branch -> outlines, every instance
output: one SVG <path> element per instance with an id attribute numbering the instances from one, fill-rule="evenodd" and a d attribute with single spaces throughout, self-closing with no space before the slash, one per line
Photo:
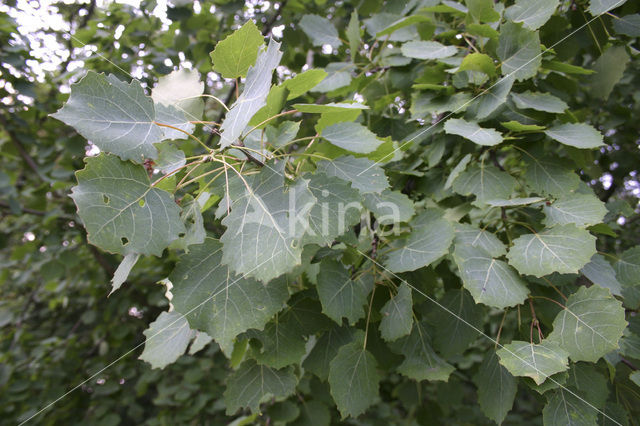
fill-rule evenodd
<path id="1" fill-rule="evenodd" d="M 241 151 L 242 151 L 249 161 L 263 168 L 264 164 L 264 163 L 253 156 L 248 150 L 244 149 L 243 150 L 244 144 L 242 140 L 238 140 L 237 144 L 231 146 L 235 147 Z"/>

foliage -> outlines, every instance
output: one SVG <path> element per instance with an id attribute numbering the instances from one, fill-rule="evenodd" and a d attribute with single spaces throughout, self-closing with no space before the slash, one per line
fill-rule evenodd
<path id="1" fill-rule="evenodd" d="M 0 332 L 0 387 L 6 419 L 48 423 L 335 424 L 428 424 L 453 423 L 636 424 L 639 413 L 640 253 L 637 205 L 638 124 L 638 4 L 621 0 L 493 2 L 489 0 L 327 3 L 298 0 L 277 3 L 213 1 L 194 4 L 175 1 L 162 19 L 152 5 L 56 5 L 58 16 L 69 16 L 74 36 L 52 32 L 69 54 L 54 73 L 37 73 L 33 39 L 21 37 L 13 8 L 0 9 L 2 82 L 0 204 L 2 211 Z"/>

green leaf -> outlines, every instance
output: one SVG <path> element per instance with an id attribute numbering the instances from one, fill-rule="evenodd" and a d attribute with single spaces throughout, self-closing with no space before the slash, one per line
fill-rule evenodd
<path id="1" fill-rule="evenodd" d="M 568 385 L 572 388 L 576 389 L 590 404 L 600 409 L 604 409 L 609 395 L 608 380 L 604 375 L 600 373 L 595 365 L 580 362 L 573 365 L 569 372 Z"/>
<path id="2" fill-rule="evenodd" d="M 514 341 L 509 344 L 505 345 L 497 351 L 501 363 L 513 376 L 524 376 L 532 378 L 538 385 L 542 384 L 548 377 L 556 373 L 567 370 L 568 358 L 568 353 L 565 351 L 555 342 L 544 340 L 538 344 L 521 341 Z"/>
<path id="3" fill-rule="evenodd" d="M 602 256 L 598 254 L 594 254 L 591 259 L 580 271 L 580 272 L 593 283 L 602 287 L 610 290 L 613 295 L 622 296 L 622 288 L 620 283 L 616 277 L 615 271 L 609 262 Z"/>
<path id="4" fill-rule="evenodd" d="M 280 85 L 288 90 L 287 100 L 294 99 L 304 94 L 319 84 L 323 79 L 327 77 L 327 72 L 321 69 L 311 69 L 299 74 L 292 78 L 285 81 Z"/>
<path id="5" fill-rule="evenodd" d="M 322 402 L 315 400 L 306 401 L 299 405 L 301 413 L 299 417 L 292 423 L 286 423 L 292 426 L 329 426 L 332 418 L 329 408 Z"/>
<path id="6" fill-rule="evenodd" d="M 119 80 L 116 76 L 100 74 L 90 71 L 79 82 L 71 85 L 71 95 L 62 109 L 51 116 L 73 127 L 83 136 L 104 151 L 116 154 L 124 160 L 142 162 L 144 158 L 157 158 L 157 152 L 153 144 L 158 143 L 166 138 L 162 129 L 153 122 L 157 119 L 153 100 L 145 94 L 143 88 L 137 80 L 133 80 L 128 84 Z M 178 116 L 181 112 L 172 107 L 166 107 Z"/>
<path id="7" fill-rule="evenodd" d="M 445 182 L 444 189 L 450 188 L 457 178 L 466 168 L 472 158 L 471 154 L 466 154 L 456 165 L 452 170 Z"/>
<path id="8" fill-rule="evenodd" d="M 556 272 L 563 273 L 576 273 L 589 262 L 592 256 L 596 253 L 595 242 L 596 238 L 587 231 L 579 228 L 572 224 L 552 227 L 540 233 L 522 235 L 515 240 L 507 256 L 509 263 L 513 266 L 522 274 L 540 277 Z"/>
<path id="9" fill-rule="evenodd" d="M 364 307 L 367 302 L 367 297 L 373 288 L 373 277 L 369 274 L 364 274 L 354 279 L 350 276 L 349 271 L 340 262 L 329 259 L 324 259 L 321 264 L 318 276 L 317 289 L 322 307 L 322 312 L 339 324 L 342 324 L 342 318 L 345 316 L 350 324 L 354 324 L 365 315 Z"/>
<path id="10" fill-rule="evenodd" d="M 355 102 L 351 103 L 344 102 L 342 103 L 314 104 L 294 104 L 293 107 L 297 110 L 304 113 L 346 113 L 352 110 L 360 110 L 369 109 L 369 107 L 360 103 Z"/>
<path id="11" fill-rule="evenodd" d="M 294 319 L 288 318 L 286 309 L 283 314 L 277 314 L 274 319 L 267 323 L 263 331 L 250 330 L 242 336 L 257 339 L 260 343 L 259 348 L 256 348 L 252 353 L 258 363 L 275 368 L 280 368 L 294 364 L 299 364 L 306 351 L 306 340 L 303 331 L 299 325 Z"/>
<path id="12" fill-rule="evenodd" d="M 481 24 L 474 23 L 466 25 L 466 29 L 469 34 L 477 36 L 484 37 L 497 40 L 499 36 L 499 32 L 487 24 Z"/>
<path id="13" fill-rule="evenodd" d="M 465 4 L 467 5 L 470 15 L 474 17 L 477 21 L 488 22 L 494 22 L 500 20 L 500 14 L 494 9 L 494 5 L 492 0 L 465 0 Z"/>
<path id="14" fill-rule="evenodd" d="M 334 48 L 338 47 L 342 44 L 337 31 L 332 23 L 327 18 L 312 14 L 308 14 L 303 16 L 299 23 L 300 28 L 308 35 L 314 46 L 322 46 L 327 44 Z"/>
<path id="15" fill-rule="evenodd" d="M 326 139 L 334 145 L 352 152 L 366 154 L 374 151 L 384 142 L 366 127 L 358 123 L 350 122 L 342 122 L 326 127 L 322 132 L 322 137 Z"/>
<path id="16" fill-rule="evenodd" d="M 390 344 L 391 349 L 395 352 L 404 356 L 403 362 L 396 368 L 398 372 L 405 376 L 418 381 L 426 380 L 435 381 L 447 381 L 449 377 L 455 368 L 438 356 L 433 349 L 431 345 L 431 341 L 425 322 L 416 322 L 413 327 L 410 335 L 401 338 Z"/>
<path id="17" fill-rule="evenodd" d="M 483 72 L 484 73 L 491 77 L 495 75 L 496 70 L 495 65 L 492 58 L 485 54 L 479 53 L 470 53 L 464 57 L 461 64 L 458 69 L 460 71 L 465 71 L 467 70 Z"/>
<path id="18" fill-rule="evenodd" d="M 329 75 L 311 90 L 314 92 L 326 93 L 350 85 L 352 78 L 351 73 L 355 68 L 352 63 L 338 62 L 328 64 L 325 68 L 325 70 Z"/>
<path id="19" fill-rule="evenodd" d="M 378 222 L 383 225 L 390 224 L 396 224 L 400 222 L 407 222 L 415 213 L 414 203 L 404 194 L 398 191 L 392 191 L 388 189 L 379 194 L 364 194 L 364 198 L 363 205 L 374 214 Z"/>
<path id="20" fill-rule="evenodd" d="M 456 54 L 458 49 L 454 46 L 446 46 L 434 41 L 410 41 L 403 44 L 401 48 L 402 54 L 406 57 L 418 59 L 427 60 L 447 58 Z"/>
<path id="21" fill-rule="evenodd" d="M 501 25 L 499 43 L 497 50 L 497 54 L 502 63 L 501 67 L 503 75 L 514 75 L 519 82 L 535 76 L 541 64 L 541 53 L 539 36 L 537 32 L 523 27 L 519 24 L 508 21 Z"/>
<path id="22" fill-rule="evenodd" d="M 346 33 L 349 44 L 350 55 L 352 62 L 354 62 L 361 42 L 361 36 L 360 23 L 358 19 L 358 14 L 356 10 L 354 10 L 351 15 L 348 25 L 346 29 Z"/>
<path id="23" fill-rule="evenodd" d="M 454 237 L 454 231 L 452 225 L 438 214 L 431 211 L 426 211 L 415 218 L 411 224 L 413 230 L 409 237 L 398 241 L 398 245 L 394 246 L 394 250 L 389 252 L 384 263 L 389 270 L 396 273 L 415 270 L 432 263 L 447 253 Z"/>
<path id="24" fill-rule="evenodd" d="M 556 225 L 561 225 L 573 223 L 580 227 L 584 227 L 597 224 L 602 222 L 607 212 L 605 204 L 592 194 L 585 194 L 573 193 L 562 197 L 550 204 L 545 205 L 543 209 L 546 216 L 545 224 L 550 227 Z"/>
<path id="25" fill-rule="evenodd" d="M 398 30 L 418 23 L 425 22 L 429 22 L 430 20 L 427 16 L 421 15 L 413 15 L 409 16 L 403 17 L 402 18 L 392 23 L 383 29 L 379 31 L 374 36 L 379 39 L 391 34 Z"/>
<path id="26" fill-rule="evenodd" d="M 518 108 L 523 109 L 532 109 L 545 112 L 562 114 L 569 106 L 562 100 L 550 94 L 537 92 L 526 91 L 522 93 L 511 93 L 511 97 Z"/>
<path id="27" fill-rule="evenodd" d="M 504 127 L 511 131 L 516 132 L 535 132 L 546 129 L 544 126 L 529 124 L 523 124 L 516 121 L 512 120 L 507 122 L 501 122 L 500 124 Z"/>
<path id="28" fill-rule="evenodd" d="M 581 398 L 575 395 L 575 393 L 561 388 L 554 391 L 549 398 L 542 412 L 545 426 L 564 426 L 568 425 L 575 426 L 592 426 L 598 424 L 597 412 Z"/>
<path id="29" fill-rule="evenodd" d="M 464 287 L 470 292 L 476 302 L 485 304 L 489 306 L 501 309 L 523 303 L 529 294 L 528 288 L 517 272 L 503 261 L 494 259 L 487 252 L 480 248 L 462 245 L 456 247 L 454 255 Z"/>
<path id="30" fill-rule="evenodd" d="M 545 134 L 553 139 L 566 145 L 584 149 L 596 148 L 604 145 L 602 134 L 593 127 L 583 123 L 576 124 L 572 123 L 564 123 L 566 124 L 557 125 L 550 128 L 545 131 Z"/>
<path id="31" fill-rule="evenodd" d="M 486 200 L 485 203 L 493 207 L 514 207 L 528 205 L 538 203 L 545 200 L 541 197 L 515 197 L 517 198 L 503 199 L 498 199 Z"/>
<path id="32" fill-rule="evenodd" d="M 358 191 L 351 188 L 347 182 L 335 177 L 330 177 L 322 173 L 309 175 L 309 189 L 317 201 L 310 210 L 308 222 L 309 228 L 303 239 L 303 244 L 314 244 L 330 246 L 336 238 L 343 234 L 349 229 L 360 222 L 361 211 L 362 207 L 358 201 L 360 197 Z"/>
<path id="33" fill-rule="evenodd" d="M 442 95 L 435 93 L 425 93 L 415 92 L 412 96 L 412 103 L 410 109 L 412 120 L 429 118 L 427 119 L 431 120 L 431 114 L 442 114 L 446 112 L 464 112 L 472 99 L 470 94 L 466 92 L 459 92 L 452 95 Z"/>
<path id="34" fill-rule="evenodd" d="M 624 46 L 612 46 L 605 51 L 597 60 L 593 68 L 595 74 L 590 77 L 589 84 L 590 88 L 589 92 L 592 96 L 603 99 L 608 99 L 616 84 L 620 81 L 629 62 L 630 58 Z"/>
<path id="35" fill-rule="evenodd" d="M 617 277 L 623 285 L 630 286 L 640 286 L 640 247 L 636 245 L 636 247 L 629 249 L 622 253 L 618 260 L 615 264 L 615 268 Z"/>
<path id="36" fill-rule="evenodd" d="M 460 223 L 454 224 L 455 230 L 455 238 L 454 242 L 456 245 L 465 246 L 478 247 L 483 249 L 489 253 L 493 257 L 499 257 L 506 254 L 506 248 L 503 242 L 498 239 L 496 235 L 484 229 L 480 229 L 468 224 Z"/>
<path id="37" fill-rule="evenodd" d="M 281 85 L 279 86 L 272 86 L 266 98 L 265 105 L 258 110 L 249 121 L 248 126 L 254 126 L 259 129 L 266 127 L 268 120 L 282 111 L 288 96 L 288 90 Z M 246 137 L 244 142 L 247 142 Z M 252 134 L 248 136 L 251 138 Z"/>
<path id="38" fill-rule="evenodd" d="M 481 307 L 477 305 L 467 291 L 462 289 L 458 290 L 448 290 L 440 301 L 441 307 L 432 309 L 429 317 L 430 323 L 434 324 L 435 328 L 433 343 L 436 349 L 446 358 L 450 358 L 463 353 L 471 343 L 475 341 L 479 335 L 476 329 L 482 329 L 482 311 Z"/>
<path id="39" fill-rule="evenodd" d="M 503 422 L 508 412 L 512 409 L 517 389 L 517 382 L 507 369 L 500 365 L 497 354 L 492 350 L 485 357 L 477 373 L 474 377 L 474 382 L 478 389 L 478 401 L 483 412 L 486 416 L 499 424 Z"/>
<path id="40" fill-rule="evenodd" d="M 523 157 L 527 167 L 525 174 L 525 178 L 527 185 L 531 187 L 534 191 L 539 193 L 560 196 L 576 189 L 580 181 L 578 175 L 574 173 L 568 161 L 560 158 L 542 155 L 539 151 L 528 151 Z"/>
<path id="41" fill-rule="evenodd" d="M 144 350 L 138 358 L 149 363 L 150 363 L 152 368 L 158 368 L 162 369 L 166 366 L 174 362 L 185 353 L 190 340 L 194 336 L 194 332 L 190 329 L 187 321 L 180 313 L 173 312 L 162 312 L 150 325 L 148 329 L 143 332 L 146 338 Z"/>
<path id="42" fill-rule="evenodd" d="M 613 28 L 617 34 L 622 34 L 631 37 L 636 37 L 640 36 L 640 14 L 636 13 L 637 14 L 631 14 L 620 17 L 617 19 L 612 20 Z"/>
<path id="43" fill-rule="evenodd" d="M 494 129 L 481 127 L 475 122 L 466 121 L 462 119 L 451 118 L 445 122 L 444 129 L 447 134 L 453 134 L 461 136 L 479 145 L 488 146 L 492 146 L 501 143 L 503 139 L 501 133 Z"/>
<path id="44" fill-rule="evenodd" d="M 259 412 L 260 403 L 266 402 L 272 398 L 284 398 L 294 393 L 297 384 L 297 380 L 292 367 L 288 367 L 280 370 L 278 370 L 257 364 L 254 360 L 247 360 L 234 372 L 228 376 L 226 389 L 224 392 L 224 401 L 226 405 L 226 413 L 230 415 L 234 414 L 238 409 L 246 407 L 255 413 Z"/>
<path id="45" fill-rule="evenodd" d="M 412 299 L 411 290 L 404 281 L 398 288 L 397 294 L 384 304 L 381 310 L 382 318 L 379 328 L 382 338 L 388 341 L 393 341 L 410 333 L 413 325 L 412 307 L 413 303 Z"/>
<path id="46" fill-rule="evenodd" d="M 582 361 L 595 362 L 604 355 L 618 347 L 618 341 L 627 325 L 625 318 L 625 312 L 621 302 L 615 299 L 608 290 L 597 286 L 592 286 L 588 288 L 582 287 L 567 300 L 565 308 L 556 317 L 553 323 L 553 332 L 548 336 L 548 340 L 557 342 L 569 355 L 573 362 Z"/>
<path id="47" fill-rule="evenodd" d="M 109 294 L 110 295 L 121 287 L 121 286 L 127 279 L 132 269 L 138 261 L 140 255 L 135 253 L 128 253 L 124 258 L 119 265 L 115 271 L 113 277 L 111 281 L 112 285 L 112 289 Z"/>
<path id="48" fill-rule="evenodd" d="M 250 67 L 254 65 L 258 56 L 258 52 L 264 43 L 264 38 L 252 20 L 248 20 L 243 26 L 218 43 L 211 55 L 211 59 L 213 63 L 213 70 L 219 73 L 225 78 L 232 78 L 245 77 Z"/>
<path id="49" fill-rule="evenodd" d="M 610 10 L 618 7 L 626 3 L 626 0 L 590 0 L 589 3 L 588 11 L 594 16 L 600 15 Z"/>
<path id="50" fill-rule="evenodd" d="M 204 108 L 204 102 L 201 96 L 204 92 L 204 82 L 200 81 L 200 77 L 197 71 L 185 69 L 179 69 L 159 78 L 158 82 L 151 92 L 151 96 L 156 104 L 162 104 L 166 106 L 173 106 L 184 114 L 189 121 L 194 121 L 201 120 Z"/>
<path id="51" fill-rule="evenodd" d="M 284 181 L 284 162 L 271 162 L 267 163 L 260 173 L 246 178 L 249 187 L 243 187 L 243 195 L 233 201 L 231 213 L 223 219 L 222 223 L 227 229 L 221 238 L 224 248 L 223 262 L 229 265 L 233 271 L 248 277 L 256 277 L 261 281 L 266 283 L 272 279 L 290 271 L 301 262 L 302 246 L 299 242 L 307 228 L 306 220 L 316 200 L 308 189 L 307 180 L 301 179 L 291 188 L 286 188 Z"/>
<path id="52" fill-rule="evenodd" d="M 543 61 L 542 66 L 545 69 L 556 71 L 561 73 L 568 74 L 587 75 L 594 74 L 595 71 L 587 69 L 574 65 L 563 62 L 557 61 Z"/>
<path id="53" fill-rule="evenodd" d="M 334 323 L 334 327 L 322 334 L 307 357 L 304 360 L 302 366 L 307 370 L 318 376 L 322 381 L 327 380 L 330 369 L 330 363 L 335 357 L 341 347 L 355 340 L 362 340 L 364 336 L 363 332 L 352 327 L 344 326 L 340 327 Z"/>
<path id="54" fill-rule="evenodd" d="M 494 166 L 485 164 L 482 162 L 479 164 L 475 164 L 462 173 L 453 181 L 453 190 L 462 195 L 475 195 L 478 202 L 483 203 L 488 200 L 509 198 L 513 192 L 517 181 L 507 173 Z"/>
<path id="55" fill-rule="evenodd" d="M 86 158 L 86 168 L 76 173 L 78 185 L 72 188 L 71 198 L 75 201 L 80 216 L 87 230 L 89 242 L 107 251 L 124 255 L 137 254 L 161 256 L 163 250 L 182 233 L 185 229 L 180 217 L 180 210 L 170 194 L 162 190 L 152 187 L 147 173 L 144 167 L 122 161 L 117 156 L 102 154 L 96 157 Z"/>
<path id="56" fill-rule="evenodd" d="M 389 185 L 383 169 L 374 162 L 366 158 L 356 158 L 352 156 L 342 156 L 331 161 L 323 160 L 317 163 L 318 171 L 324 173 L 329 176 L 334 176 L 350 183 L 353 188 L 358 190 L 362 193 L 379 193 L 386 189 Z"/>
<path id="57" fill-rule="evenodd" d="M 255 65 L 250 67 L 248 71 L 244 89 L 242 93 L 227 113 L 225 119 L 220 128 L 220 147 L 223 148 L 234 144 L 241 135 L 253 116 L 265 105 L 271 84 L 273 70 L 278 66 L 283 53 L 279 50 L 280 44 L 271 39 L 266 50 L 261 50 L 258 55 Z"/>
<path id="58" fill-rule="evenodd" d="M 269 143 L 276 147 L 281 147 L 292 141 L 296 136 L 299 130 L 301 122 L 288 121 L 284 121 L 278 127 L 272 126 L 267 126 L 265 131 L 267 140 Z"/>
<path id="59" fill-rule="evenodd" d="M 475 112 L 475 117 L 481 120 L 486 118 L 500 107 L 505 104 L 508 95 L 511 89 L 515 79 L 513 76 L 507 76 L 502 78 L 495 84 L 490 87 L 484 92 L 470 105 L 469 110 L 470 113 Z"/>
<path id="60" fill-rule="evenodd" d="M 280 279 L 272 281 L 265 285 L 253 279 L 235 275 L 221 262 L 223 255 L 221 242 L 212 238 L 207 238 L 203 244 L 192 246 L 189 253 L 181 256 L 169 278 L 173 285 L 173 303 L 177 312 L 184 314 L 192 327 L 207 332 L 226 352 L 230 354 L 234 338 L 239 334 L 249 329 L 262 329 L 272 316 L 281 310 L 289 295 L 285 280 Z"/>
<path id="61" fill-rule="evenodd" d="M 505 17 L 510 20 L 517 23 L 522 23 L 527 28 L 531 30 L 536 30 L 546 23 L 555 11 L 559 4 L 559 0 L 540 0 L 533 2 L 526 0 L 516 0 L 516 3 L 505 10 Z"/>
<path id="62" fill-rule="evenodd" d="M 377 364 L 373 355 L 364 349 L 361 342 L 356 342 L 342 346 L 335 357 L 331 362 L 328 380 L 330 387 L 331 394 L 343 419 L 348 416 L 355 417 L 365 412 L 366 409 L 377 401 L 379 393 L 379 383 L 381 378 L 377 370 Z"/>

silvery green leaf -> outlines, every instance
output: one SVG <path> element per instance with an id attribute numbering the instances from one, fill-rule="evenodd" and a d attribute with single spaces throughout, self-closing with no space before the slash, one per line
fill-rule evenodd
<path id="1" fill-rule="evenodd" d="M 384 142 L 366 127 L 358 123 L 350 122 L 344 122 L 331 125 L 323 129 L 322 133 L 322 137 L 326 139 L 334 145 L 352 152 L 366 154 L 374 151 Z"/>
<path id="2" fill-rule="evenodd" d="M 485 415 L 499 424 L 503 421 L 508 413 L 512 409 L 517 389 L 517 381 L 503 366 L 499 364 L 497 355 L 495 351 L 491 350 L 485 357 L 478 371 L 474 378 L 474 382 L 478 389 L 478 401 L 482 410 Z"/>
<path id="3" fill-rule="evenodd" d="M 433 343 L 438 352 L 447 359 L 463 353 L 479 336 L 477 329 L 482 329 L 483 309 L 475 303 L 471 295 L 464 289 L 447 290 L 444 296 L 439 302 L 441 306 L 430 309 L 428 319 L 435 327 Z"/>
<path id="4" fill-rule="evenodd" d="M 139 82 L 135 80 L 128 84 L 111 75 L 107 76 L 90 71 L 79 82 L 71 85 L 71 94 L 64 107 L 51 116 L 75 128 L 79 133 L 104 151 L 116 154 L 124 160 L 142 162 L 144 158 L 157 158 L 157 152 L 153 144 L 161 142 L 165 137 L 162 129 L 153 122 L 157 119 L 153 100 L 145 94 Z"/>
<path id="5" fill-rule="evenodd" d="M 527 169 L 525 173 L 525 183 L 538 193 L 560 196 L 576 189 L 580 181 L 579 177 L 572 169 L 569 162 L 561 158 L 543 155 L 538 151 L 528 151 L 523 156 Z"/>
<path id="6" fill-rule="evenodd" d="M 322 46 L 327 44 L 334 48 L 338 47 L 342 44 L 337 31 L 331 22 L 326 17 L 310 14 L 308 14 L 303 16 L 299 23 L 300 27 L 311 39 L 313 46 Z"/>
<path id="7" fill-rule="evenodd" d="M 501 106 L 505 104 L 515 79 L 512 75 L 501 79 L 496 83 L 490 87 L 478 97 L 474 101 L 469 107 L 469 112 L 474 112 L 477 119 L 481 120 L 488 117 Z"/>
<path id="8" fill-rule="evenodd" d="M 551 127 L 544 132 L 553 139 L 566 145 L 584 149 L 596 148 L 604 145 L 603 140 L 603 135 L 593 127 L 583 123 L 566 123 Z"/>
<path id="9" fill-rule="evenodd" d="M 379 193 L 386 189 L 389 185 L 383 169 L 373 161 L 366 158 L 356 158 L 352 156 L 342 156 L 331 161 L 325 160 L 319 161 L 317 165 L 318 171 L 326 174 L 329 176 L 334 176 L 350 183 L 353 188 L 358 190 L 362 193 Z"/>
<path id="10" fill-rule="evenodd" d="M 559 4 L 559 0 L 539 0 L 534 2 L 530 2 L 526 0 L 517 0 L 515 4 L 507 8 L 504 15 L 510 20 L 517 23 L 522 23 L 527 28 L 531 30 L 536 30 L 546 23 L 553 14 Z"/>
<path id="11" fill-rule="evenodd" d="M 437 59 L 446 58 L 454 55 L 458 52 L 456 46 L 446 46 L 434 41 L 410 41 L 403 44 L 401 48 L 402 54 L 407 57 L 426 60 L 429 59 Z"/>
<path id="12" fill-rule="evenodd" d="M 72 188 L 72 196 L 78 208 L 78 213 L 87 229 L 89 242 L 107 251 L 124 255 L 137 254 L 161 256 L 163 250 L 182 233 L 185 229 L 180 217 L 180 209 L 168 192 L 152 187 L 147 173 L 144 167 L 123 161 L 113 155 L 100 153 L 100 156 L 86 158 L 86 167 L 77 173 L 78 185 Z"/>
<path id="13" fill-rule="evenodd" d="M 271 144 L 276 147 L 281 147 L 287 144 L 293 140 L 296 136 L 299 130 L 301 121 L 296 122 L 292 121 L 284 121 L 278 127 L 272 126 L 267 126 L 265 132 L 267 141 Z"/>
<path id="14" fill-rule="evenodd" d="M 259 412 L 260 404 L 274 398 L 284 398 L 294 393 L 298 381 L 294 373 L 293 367 L 284 368 L 279 370 L 258 364 L 253 360 L 247 360 L 241 364 L 239 368 L 228 377 L 226 389 L 223 394 L 227 415 L 232 415 L 241 408 L 249 408 L 254 414 Z"/>
<path id="15" fill-rule="evenodd" d="M 397 241 L 397 243 L 387 255 L 384 264 L 388 269 L 395 273 L 415 270 L 428 265 L 435 261 L 447 253 L 454 237 L 454 231 L 452 225 L 438 214 L 431 211 L 426 211 L 415 218 L 411 223 L 413 231 L 407 238 Z"/>
<path id="16" fill-rule="evenodd" d="M 553 391 L 547 402 L 542 412 L 545 426 L 563 426 L 567 425 L 578 426 L 593 426 L 598 424 L 598 420 L 597 411 L 589 404 L 585 402 L 583 398 L 576 396 L 575 392 L 570 392 L 565 389 L 561 388 Z"/>
<path id="17" fill-rule="evenodd" d="M 453 181 L 453 190 L 462 195 L 475 195 L 478 202 L 483 203 L 488 200 L 509 198 L 513 192 L 517 182 L 512 176 L 492 165 L 487 165 L 483 162 L 473 165 L 463 172 Z"/>
<path id="18" fill-rule="evenodd" d="M 392 297 L 381 309 L 382 319 L 379 327 L 382 338 L 388 341 L 393 341 L 410 333 L 413 325 L 413 312 L 412 308 L 413 304 L 411 290 L 404 281 L 398 288 L 397 294 Z"/>
<path id="19" fill-rule="evenodd" d="M 351 277 L 346 267 L 339 262 L 334 260 L 326 259 L 322 261 L 318 278 L 317 290 L 322 306 L 323 312 L 337 323 L 342 325 L 342 318 L 345 316 L 350 324 L 355 324 L 356 321 L 364 317 L 365 313 L 364 307 L 367 303 L 367 297 L 373 288 L 373 278 L 369 273 L 355 278 Z"/>
<path id="20" fill-rule="evenodd" d="M 627 325 L 625 318 L 625 311 L 621 303 L 612 296 L 609 290 L 598 286 L 588 287 L 580 287 L 577 292 L 569 296 L 565 307 L 556 317 L 553 323 L 553 331 L 546 339 L 557 342 L 568 353 L 573 362 L 581 361 L 595 362 L 601 357 L 618 347 L 618 341 Z"/>
<path id="21" fill-rule="evenodd" d="M 242 186 L 242 195 L 233 201 L 230 214 L 223 219 L 222 223 L 227 229 L 221 238 L 224 248 L 223 262 L 229 265 L 232 270 L 247 277 L 256 277 L 265 283 L 291 270 L 300 263 L 302 250 L 301 238 L 307 229 L 307 221 L 310 211 L 316 200 L 308 188 L 308 181 L 301 179 L 292 187 L 286 188 L 284 180 L 284 162 L 271 162 L 265 164 L 259 173 L 246 179 L 249 187 Z"/>
<path id="22" fill-rule="evenodd" d="M 477 247 L 481 248 L 488 252 L 492 257 L 499 257 L 507 253 L 506 247 L 503 242 L 498 239 L 496 235 L 484 229 L 480 229 L 468 224 L 460 223 L 454 224 L 455 232 L 455 238 L 454 243 L 457 245 Z"/>
<path id="23" fill-rule="evenodd" d="M 379 384 L 381 377 L 377 370 L 377 362 L 371 353 L 364 349 L 361 342 L 357 341 L 341 347 L 335 357 L 331 362 L 328 380 L 332 396 L 343 418 L 349 416 L 356 417 L 366 411 L 369 406 L 376 402 L 379 394 Z"/>
<path id="24" fill-rule="evenodd" d="M 174 311 L 170 312 L 162 312 L 155 321 L 151 323 L 148 329 L 143 332 L 146 338 L 144 350 L 139 358 L 150 363 L 152 368 L 158 368 L 162 369 L 169 364 L 175 362 L 178 358 L 184 354 L 191 339 L 195 333 L 190 329 L 187 321 L 184 316 Z"/>
<path id="25" fill-rule="evenodd" d="M 271 85 L 272 73 L 279 63 L 283 53 L 279 49 L 281 44 L 271 39 L 266 50 L 259 51 L 255 65 L 251 66 L 248 70 L 244 88 L 242 93 L 227 113 L 225 119 L 220 128 L 221 139 L 220 140 L 220 147 L 224 148 L 233 144 L 239 138 L 251 119 L 265 104 Z"/>
<path id="26" fill-rule="evenodd" d="M 157 146 L 158 152 L 158 157 L 155 161 L 155 167 L 165 174 L 167 174 L 175 171 L 186 164 L 185 153 L 170 142 L 163 142 Z"/>
<path id="27" fill-rule="evenodd" d="M 519 24 L 507 21 L 500 26 L 500 32 L 499 43 L 497 49 L 497 54 L 502 63 L 502 75 L 513 75 L 519 82 L 535 76 L 542 61 L 541 56 L 540 40 L 537 32 L 523 27 Z"/>
<path id="28" fill-rule="evenodd" d="M 222 243 L 212 238 L 207 238 L 203 244 L 191 246 L 190 252 L 181 256 L 174 270 L 170 276 L 170 280 L 173 284 L 173 297 L 172 302 L 177 312 L 184 314 L 192 327 L 206 332 L 219 344 L 225 353 L 230 354 L 235 336 L 249 329 L 262 329 L 269 319 L 282 308 L 289 295 L 285 281 L 281 279 L 274 280 L 265 285 L 253 279 L 235 275 L 226 265 L 222 264 Z"/>
<path id="29" fill-rule="evenodd" d="M 379 194 L 372 193 L 364 194 L 364 206 L 374 214 L 378 222 L 383 225 L 390 224 L 396 224 L 402 222 L 407 222 L 415 213 L 414 205 L 412 200 L 404 194 L 398 191 L 392 191 L 388 189 Z"/>
<path id="30" fill-rule="evenodd" d="M 562 114 L 569 106 L 562 100 L 548 93 L 544 93 L 527 91 L 522 93 L 511 93 L 511 97 L 517 107 L 521 109 L 532 109 L 545 112 Z"/>
<path id="31" fill-rule="evenodd" d="M 485 304 L 489 306 L 501 309 L 523 303 L 527 298 L 529 291 L 525 283 L 514 269 L 501 260 L 494 259 L 485 251 L 481 248 L 462 245 L 456 247 L 454 255 L 464 287 L 470 292 L 476 302 Z"/>
<path id="32" fill-rule="evenodd" d="M 567 370 L 568 366 L 568 353 L 565 351 L 555 342 L 544 340 L 538 344 L 521 341 L 514 341 L 504 346 L 497 351 L 501 363 L 513 376 L 524 376 L 532 378 L 536 384 L 541 385 L 550 375 Z"/>
<path id="33" fill-rule="evenodd" d="M 540 277 L 554 272 L 565 273 L 576 273 L 589 262 L 591 258 L 596 252 L 595 242 L 596 238 L 587 231 L 579 228 L 572 224 L 556 226 L 539 233 L 522 235 L 513 241 L 513 245 L 508 254 L 509 263 L 513 266 L 522 274 Z"/>
<path id="34" fill-rule="evenodd" d="M 112 285 L 112 289 L 109 294 L 110 295 L 115 291 L 119 289 L 121 286 L 127 279 L 132 269 L 135 265 L 140 255 L 135 253 L 128 253 L 123 259 L 119 265 L 114 273 L 113 277 L 111 281 Z"/>
<path id="35" fill-rule="evenodd" d="M 447 134 L 455 134 L 471 141 L 479 145 L 488 146 L 496 145 L 502 142 L 502 134 L 494 129 L 481 127 L 475 122 L 471 122 L 460 119 L 451 118 L 445 122 L 444 129 Z"/>
<path id="36" fill-rule="evenodd" d="M 616 277 L 615 271 L 609 262 L 600 254 L 594 254 L 591 259 L 591 260 L 579 271 L 593 283 L 601 287 L 609 289 L 613 295 L 621 296 L 622 288 L 620 283 Z"/>
<path id="37" fill-rule="evenodd" d="M 336 238 L 343 234 L 353 226 L 360 222 L 362 205 L 357 201 L 360 197 L 359 193 L 346 182 L 336 177 L 330 177 L 322 173 L 312 175 L 304 175 L 309 178 L 308 188 L 317 201 L 311 209 L 308 217 L 309 228 L 302 240 L 304 245 L 312 243 L 330 246 Z"/>
<path id="38" fill-rule="evenodd" d="M 593 16 L 597 16 L 607 12 L 612 9 L 623 5 L 628 0 L 590 0 L 588 10 Z"/>
<path id="39" fill-rule="evenodd" d="M 541 197 L 514 197 L 516 198 L 504 199 L 495 199 L 485 200 L 484 203 L 489 205 L 492 207 L 513 207 L 533 204 L 538 203 L 545 200 Z"/>
<path id="40" fill-rule="evenodd" d="M 584 227 L 597 224 L 602 222 L 607 212 L 605 204 L 592 194 L 584 194 L 575 193 L 561 197 L 549 205 L 545 205 L 543 209 L 546 216 L 545 223 L 548 226 L 561 225 L 573 223 L 580 227 Z"/>

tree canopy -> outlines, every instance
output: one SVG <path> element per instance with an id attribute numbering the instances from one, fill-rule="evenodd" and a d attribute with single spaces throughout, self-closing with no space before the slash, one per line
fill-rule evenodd
<path id="1" fill-rule="evenodd" d="M 462 424 L 541 423 L 547 425 L 637 424 L 640 413 L 640 230 L 639 226 L 640 104 L 640 3 L 622 0 L 473 0 L 215 1 L 67 2 L 9 1 L 0 6 L 0 162 L 0 411 L 10 423 L 121 424 Z"/>

